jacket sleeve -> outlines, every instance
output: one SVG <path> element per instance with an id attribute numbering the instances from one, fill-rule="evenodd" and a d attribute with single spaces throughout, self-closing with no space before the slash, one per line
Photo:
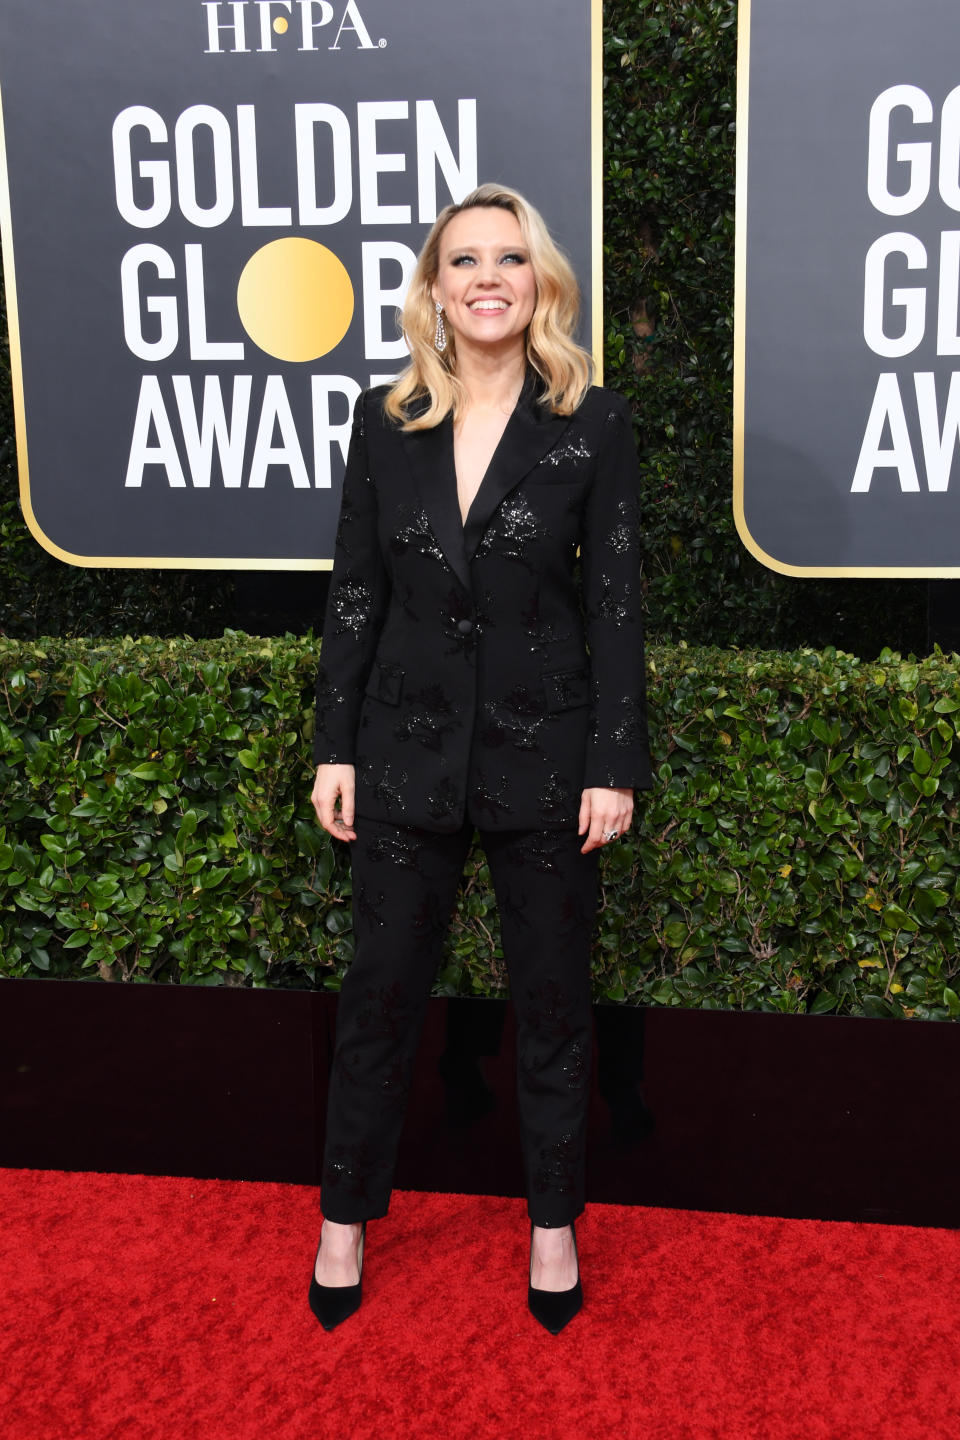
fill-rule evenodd
<path id="1" fill-rule="evenodd" d="M 641 608 L 641 561 L 639 527 L 639 472 L 629 407 L 621 397 L 604 391 L 605 412 L 601 420 L 601 438 L 595 476 L 586 502 L 581 547 L 581 572 L 592 690 L 592 712 L 583 786 L 647 789 L 652 783 L 646 708 L 646 675 Z"/>
<path id="2" fill-rule="evenodd" d="M 313 762 L 353 764 L 360 711 L 386 610 L 388 584 L 378 540 L 376 491 L 368 472 L 366 436 L 368 392 L 361 393 L 356 403 L 344 480 L 331 583 L 326 608 L 317 678 Z"/>

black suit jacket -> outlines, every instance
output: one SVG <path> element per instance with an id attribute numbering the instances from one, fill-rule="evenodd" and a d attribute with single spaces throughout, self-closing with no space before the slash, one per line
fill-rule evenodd
<path id="1" fill-rule="evenodd" d="M 646 722 L 637 522 L 638 470 L 628 407 L 616 394 L 593 386 L 573 417 L 556 417 L 538 403 L 539 381 L 531 372 L 463 526 L 458 505 L 451 417 L 429 430 L 404 433 L 382 412 L 386 386 L 363 393 L 356 405 L 317 682 L 315 761 L 356 765 L 357 815 L 440 832 L 458 830 L 466 818 L 487 829 L 535 829 L 576 825 L 582 788 L 589 786 L 646 788 L 651 782 Z"/>

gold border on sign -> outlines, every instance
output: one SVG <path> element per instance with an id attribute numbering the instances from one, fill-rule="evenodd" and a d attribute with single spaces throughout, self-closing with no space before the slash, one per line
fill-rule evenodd
<path id="1" fill-rule="evenodd" d="M 0 90 L 0 240 L 3 250 L 3 282 L 5 287 L 20 497 L 23 516 L 30 534 L 51 555 L 76 567 L 111 568 L 295 571 L 320 571 L 332 569 L 333 559 L 186 557 L 152 556 L 127 557 L 82 555 L 66 551 L 43 532 L 33 510 L 30 489 L 13 231 L 2 97 Z M 603 158 L 603 0 L 591 0 L 590 23 L 589 83 L 591 260 L 591 342 L 597 383 L 603 383 L 603 257 L 602 234 Z"/>
<path id="2" fill-rule="evenodd" d="M 750 554 L 766 567 L 780 573 L 796 577 L 905 578 L 948 578 L 960 576 L 960 566 L 797 566 L 779 560 L 770 554 L 754 539 L 747 525 L 744 506 L 744 467 L 746 296 L 748 172 L 749 93 L 751 0 L 739 0 L 738 12 L 736 184 L 735 223 L 734 377 L 733 436 L 733 506 L 735 523 L 740 539 Z"/>

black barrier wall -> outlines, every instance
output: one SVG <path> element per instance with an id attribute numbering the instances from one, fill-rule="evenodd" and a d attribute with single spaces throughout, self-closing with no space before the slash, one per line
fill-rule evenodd
<path id="1" fill-rule="evenodd" d="M 960 1028 L 950 1025 L 913 1026 L 891 1021 L 597 1007 L 588 1148 L 587 1201 L 840 1220 L 954 1226 L 960 1200 L 960 1185 L 948 1134 Z M 318 1181 L 336 997 L 320 995 L 22 981 L 0 985 L 0 1165 L 18 1167 L 86 1169 L 314 1184 Z M 398 1161 L 397 1186 L 408 1189 L 507 1195 L 524 1193 L 516 1113 L 512 1014 L 504 1001 L 431 1000 Z"/>

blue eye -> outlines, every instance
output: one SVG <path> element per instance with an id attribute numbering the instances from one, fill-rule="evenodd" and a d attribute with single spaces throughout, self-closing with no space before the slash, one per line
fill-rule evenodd
<path id="1" fill-rule="evenodd" d="M 521 265 L 527 263 L 527 256 L 515 252 L 511 252 L 503 257 L 501 263 L 509 263 Z"/>
<path id="2" fill-rule="evenodd" d="M 458 266 L 475 263 L 474 257 L 469 255 L 461 255 L 454 258 L 451 263 L 454 267 Z"/>

